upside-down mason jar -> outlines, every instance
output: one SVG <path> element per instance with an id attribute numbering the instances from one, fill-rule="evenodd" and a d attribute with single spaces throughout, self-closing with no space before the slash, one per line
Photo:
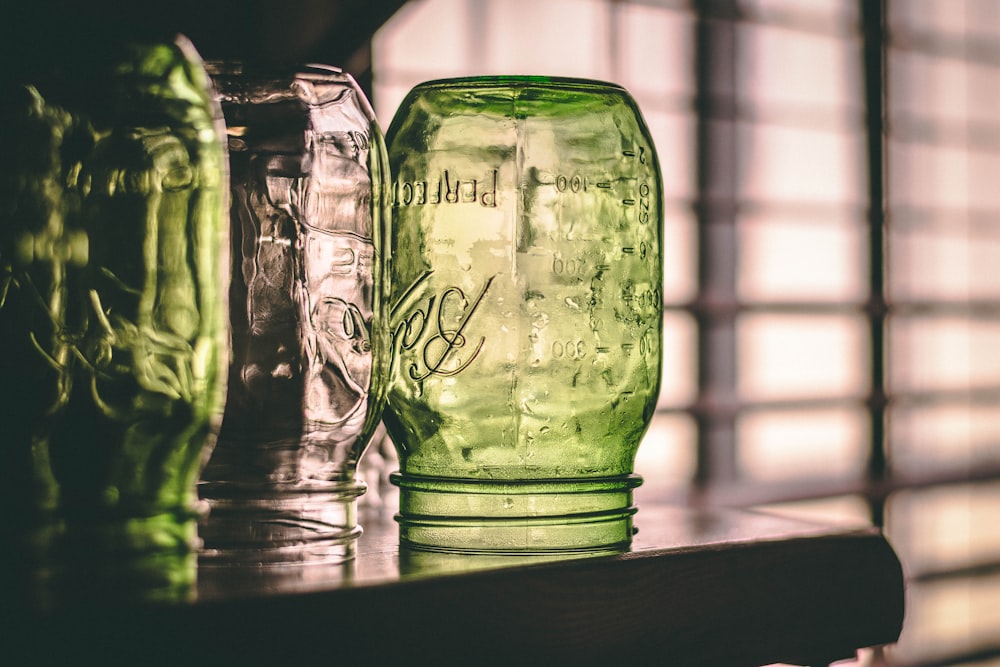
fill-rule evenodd
<path id="1" fill-rule="evenodd" d="M 391 279 L 393 356 L 385 424 L 399 452 L 400 471 L 391 478 L 400 488 L 399 535 L 403 544 L 422 548 L 478 552 L 549 552 L 618 549 L 629 545 L 633 531 L 634 456 L 656 405 L 661 369 L 662 305 L 661 174 L 649 132 L 630 94 L 617 85 L 586 80 L 503 76 L 433 81 L 419 85 L 407 95 L 387 132 L 394 212 Z"/>
<path id="2" fill-rule="evenodd" d="M 49 62 L 26 60 L 22 69 L 8 67 L 0 77 L 0 143 L 6 152 L 0 178 L 0 398 L 0 496 L 6 519 L 2 551 L 12 545 L 26 571 L 14 584 L 37 605 L 58 605 L 80 595 L 92 605 L 120 598 L 131 600 L 175 599 L 192 594 L 196 569 L 198 501 L 195 482 L 214 441 L 222 413 L 228 359 L 226 173 L 221 115 L 200 59 L 187 39 L 121 38 L 67 32 L 67 43 L 38 47 Z M 12 574 L 8 554 L 0 553 L 5 576 Z"/>
<path id="3" fill-rule="evenodd" d="M 357 462 L 380 420 L 388 355 L 383 242 L 388 218 L 385 144 L 367 99 L 351 77 L 337 68 L 315 65 L 281 72 L 232 63 L 209 63 L 226 121 L 230 159 L 232 254 L 230 306 L 233 350 L 227 402 L 220 437 L 198 489 L 211 508 L 202 528 L 204 562 L 282 563 L 309 560 L 337 561 L 352 558 L 359 531 L 355 502 L 366 486 L 355 477 Z"/>

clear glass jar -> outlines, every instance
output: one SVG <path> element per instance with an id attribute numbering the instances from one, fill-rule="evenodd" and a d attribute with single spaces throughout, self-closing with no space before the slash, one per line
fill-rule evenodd
<path id="1" fill-rule="evenodd" d="M 356 466 L 381 417 L 388 355 L 383 244 L 388 221 L 385 141 L 366 97 L 351 77 L 336 68 L 316 65 L 285 71 L 257 69 L 234 63 L 209 63 L 226 120 L 230 163 L 233 277 L 230 300 L 233 352 L 226 409 L 218 444 L 203 475 L 199 492 L 212 508 L 202 527 L 204 561 L 289 562 L 305 558 L 333 561 L 351 558 L 359 531 L 355 502 L 366 486 L 356 478 Z"/>
<path id="2" fill-rule="evenodd" d="M 399 453 L 401 542 L 419 547 L 463 551 L 544 552 L 622 548 L 631 541 L 635 454 L 655 408 L 661 373 L 662 303 L 661 174 L 648 130 L 630 94 L 617 85 L 583 80 L 506 76 L 433 81 L 415 87 L 404 100 L 388 131 L 394 222 L 391 271 L 393 356 L 385 423 Z"/>

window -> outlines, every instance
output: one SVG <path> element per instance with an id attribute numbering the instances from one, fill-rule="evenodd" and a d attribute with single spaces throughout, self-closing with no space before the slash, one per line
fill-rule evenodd
<path id="1" fill-rule="evenodd" d="M 658 412 L 639 451 L 638 505 L 659 500 L 763 507 L 831 521 L 870 521 L 885 528 L 909 575 L 909 614 L 899 645 L 860 657 L 860 664 L 1000 664 L 1000 315 L 1000 126 L 1000 4 L 988 0 L 518 0 L 411 0 L 373 37 L 373 102 L 384 127 L 411 86 L 432 78 L 492 73 L 561 75 L 613 80 L 631 90 L 650 125 L 663 168 L 665 200 L 664 373 Z"/>

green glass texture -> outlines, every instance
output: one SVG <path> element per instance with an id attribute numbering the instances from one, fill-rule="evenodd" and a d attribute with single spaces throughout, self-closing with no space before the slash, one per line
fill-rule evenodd
<path id="1" fill-rule="evenodd" d="M 0 144 L 6 150 L 0 180 L 0 421 L 5 427 L 0 449 L 0 490 L 11 546 L 38 568 L 40 579 L 52 583 L 65 569 L 121 575 L 134 593 L 148 585 L 152 597 L 169 597 L 188 589 L 194 578 L 198 478 L 221 418 L 228 358 L 227 275 L 228 225 L 226 215 L 226 159 L 220 113 L 198 55 L 185 39 L 104 44 L 47 70 L 41 67 L 19 79 L 6 74 L 0 104 Z"/>
<path id="2" fill-rule="evenodd" d="M 401 540 L 418 546 L 469 551 L 551 551 L 620 547 L 631 540 L 635 454 L 655 408 L 660 383 L 662 324 L 662 182 L 656 154 L 645 123 L 630 94 L 616 85 L 592 81 L 535 77 L 482 77 L 421 83 L 405 98 L 387 133 L 394 204 L 391 279 L 393 355 L 385 424 L 398 450 Z"/>

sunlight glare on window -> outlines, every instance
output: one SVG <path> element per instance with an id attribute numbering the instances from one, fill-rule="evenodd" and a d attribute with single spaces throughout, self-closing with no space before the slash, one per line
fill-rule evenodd
<path id="1" fill-rule="evenodd" d="M 960 398 L 929 405 L 897 405 L 891 409 L 889 419 L 892 464 L 897 473 L 914 475 L 929 474 L 935 471 L 968 472 L 983 464 L 1000 465 L 1000 450 L 996 443 L 1000 442 L 1000 411 L 991 403 L 973 404 Z"/>
<path id="2" fill-rule="evenodd" d="M 635 472 L 643 478 L 643 483 L 635 493 L 640 504 L 646 498 L 653 502 L 671 494 L 676 495 L 688 485 L 695 469 L 695 447 L 696 427 L 693 419 L 687 415 L 681 414 L 660 415 L 651 425 L 638 450 L 635 465 Z"/>
<path id="3" fill-rule="evenodd" d="M 741 68 L 740 82 L 751 94 L 756 103 L 768 105 L 774 112 L 784 116 L 788 107 L 801 112 L 813 111 L 821 119 L 825 118 L 836 127 L 855 123 L 858 116 L 857 110 L 847 116 L 843 112 L 856 104 L 859 91 L 859 52 L 852 44 L 834 36 L 822 36 L 779 27 L 762 26 L 746 29 L 743 34 L 746 40 L 745 55 L 738 64 Z M 821 73 L 822 85 L 818 85 L 816 76 Z"/>
<path id="4" fill-rule="evenodd" d="M 859 302 L 864 298 L 867 287 L 863 265 L 866 240 L 865 230 L 855 222 L 785 220 L 771 216 L 761 215 L 741 219 L 739 230 L 742 253 L 739 271 L 739 290 L 741 298 L 751 301 L 812 301 Z"/>
<path id="5" fill-rule="evenodd" d="M 897 319 L 891 322 L 891 331 L 897 343 L 890 351 L 890 361 L 896 370 L 894 374 L 895 388 L 902 391 L 958 390 L 970 387 L 991 387 L 1000 385 L 1000 354 L 996 354 L 997 343 L 1000 339 L 1000 320 L 975 320 L 954 316 L 922 316 Z M 920 363 L 906 363 L 914 358 Z"/>
<path id="6" fill-rule="evenodd" d="M 477 3 L 484 8 L 477 19 L 489 23 L 480 28 L 482 56 L 478 64 L 482 74 L 539 74 L 551 76 L 570 76 L 603 79 L 610 78 L 608 15 L 609 5 L 602 0 L 505 0 L 501 2 Z"/>
<path id="7" fill-rule="evenodd" d="M 916 492 L 903 492 L 895 495 L 890 504 L 888 531 L 899 554 L 916 573 L 949 569 L 990 562 L 994 554 L 1000 552 L 1000 490 L 995 486 L 960 485 Z"/>
<path id="8" fill-rule="evenodd" d="M 997 299 L 1000 295 L 1000 235 L 988 230 L 970 231 L 959 216 L 952 216 L 950 225 L 917 225 L 892 232 L 894 267 L 894 278 L 891 284 L 896 300 L 914 300 Z"/>
<path id="9" fill-rule="evenodd" d="M 864 411 L 860 409 L 835 408 L 795 411 L 753 412 L 742 416 L 738 422 L 739 464 L 743 473 L 752 479 L 762 481 L 799 480 L 811 478 L 845 478 L 857 476 L 864 468 L 867 452 L 868 425 Z"/>
<path id="10" fill-rule="evenodd" d="M 696 371 L 695 367 L 696 361 L 697 332 L 695 320 L 687 313 L 668 312 L 664 314 L 664 327 L 661 386 L 658 404 L 661 408 L 678 408 L 694 401 L 697 391 L 695 380 Z"/>
<path id="11" fill-rule="evenodd" d="M 756 400 L 801 397 L 828 397 L 861 395 L 866 391 L 868 359 L 865 322 L 861 317 L 770 314 L 742 316 L 737 324 L 739 347 L 738 371 L 740 396 Z"/>
<path id="12" fill-rule="evenodd" d="M 847 202 L 858 202 L 862 196 L 864 175 L 860 162 L 863 137 L 859 134 L 840 134 L 785 126 L 749 125 L 742 132 L 745 154 L 742 194 L 751 201 L 827 203 L 841 205 Z"/>

